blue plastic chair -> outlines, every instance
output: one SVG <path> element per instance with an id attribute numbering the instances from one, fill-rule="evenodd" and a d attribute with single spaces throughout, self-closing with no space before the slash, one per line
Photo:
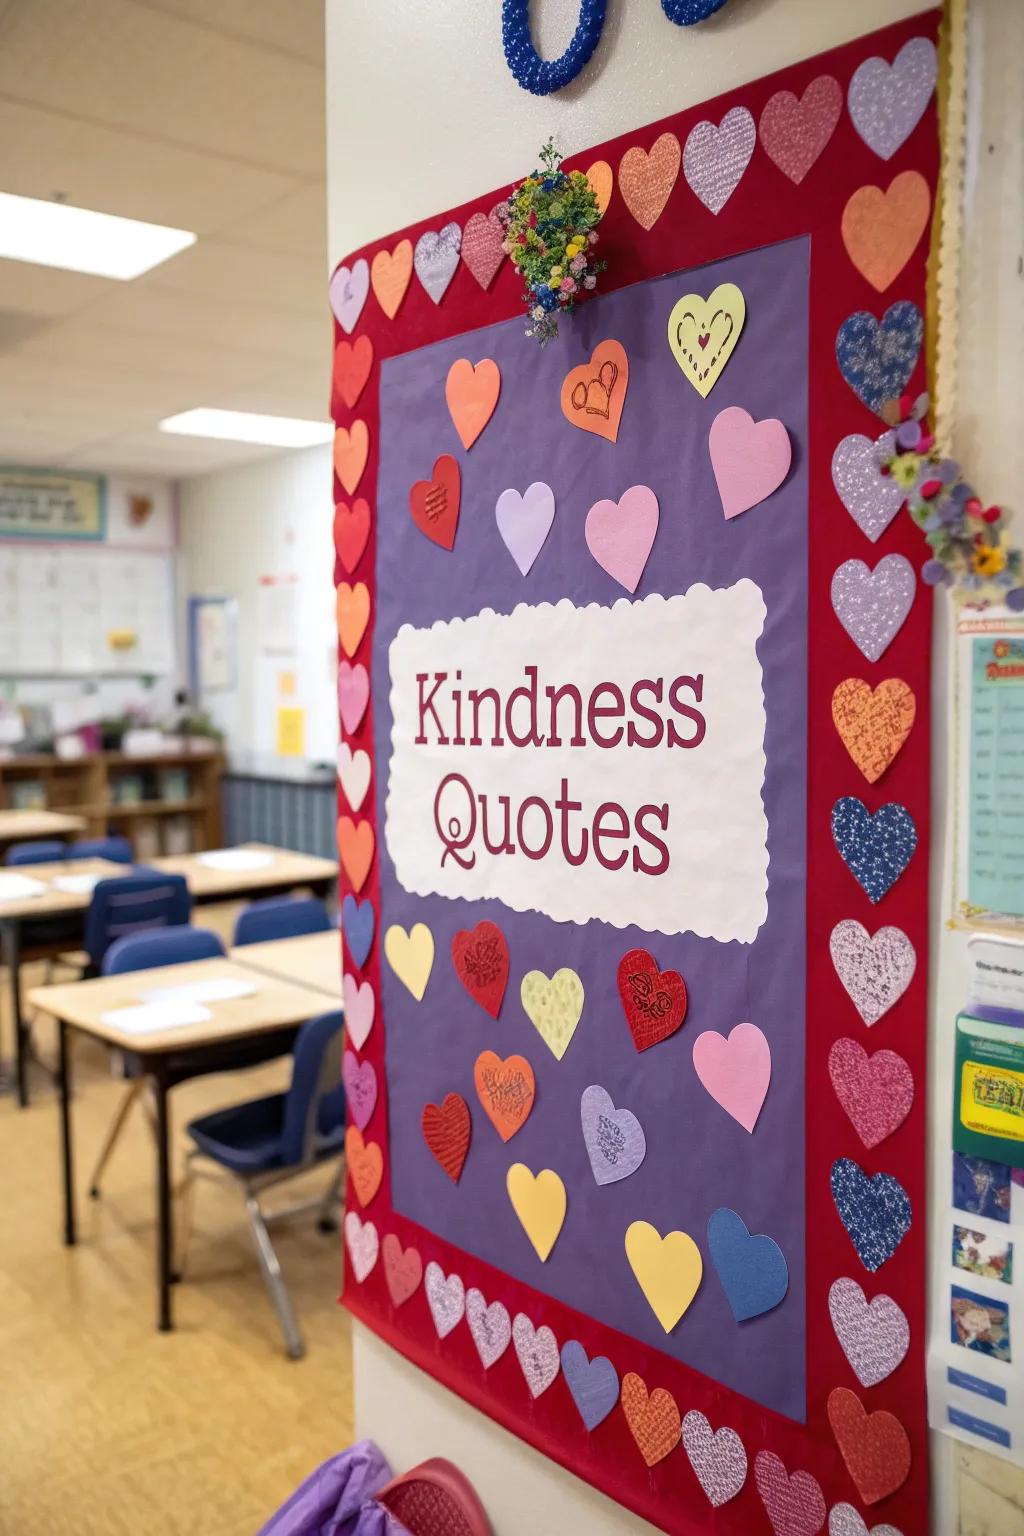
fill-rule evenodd
<path id="1" fill-rule="evenodd" d="M 125 936 L 188 923 L 193 902 L 184 876 L 147 871 L 127 876 L 100 880 L 94 888 L 86 917 L 84 946 L 89 956 L 89 974 L 98 974 L 107 951 L 116 940 Z"/>
<path id="2" fill-rule="evenodd" d="M 339 1009 L 303 1023 L 294 1043 L 292 1078 L 288 1091 L 248 1101 L 195 1119 L 186 1128 L 194 1146 L 188 1155 L 187 1187 L 197 1171 L 195 1159 L 205 1159 L 240 1183 L 265 1282 L 283 1333 L 289 1358 L 298 1359 L 304 1352 L 304 1344 L 266 1224 L 277 1214 L 295 1215 L 300 1210 L 319 1208 L 322 1227 L 330 1225 L 329 1217 L 341 1189 L 342 1164 L 322 1197 L 282 1212 L 264 1213 L 258 1199 L 262 1191 L 341 1154 L 344 1145 L 345 1101 L 339 1078 L 342 1043 L 342 1013 Z"/>
<path id="3" fill-rule="evenodd" d="M 5 856 L 5 865 L 10 866 L 29 865 L 63 860 L 68 856 L 66 843 L 61 840 L 38 840 L 24 842 L 10 846 Z"/>
<path id="4" fill-rule="evenodd" d="M 313 897 L 303 898 L 285 896 L 265 899 L 249 904 L 237 918 L 233 941 L 235 946 L 282 939 L 328 931 L 332 926 L 324 901 Z"/>
<path id="5" fill-rule="evenodd" d="M 102 859 L 120 864 L 131 865 L 134 861 L 133 847 L 127 837 L 113 835 L 104 837 L 77 840 L 71 844 L 67 851 L 66 857 L 71 860 L 88 859 Z"/>

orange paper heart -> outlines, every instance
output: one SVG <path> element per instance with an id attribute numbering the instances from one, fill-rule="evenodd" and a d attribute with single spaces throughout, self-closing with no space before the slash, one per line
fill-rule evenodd
<path id="1" fill-rule="evenodd" d="M 930 208 L 930 192 L 924 177 L 919 172 L 911 170 L 896 175 L 886 191 L 874 185 L 861 186 L 848 200 L 842 216 L 842 238 L 854 266 L 878 292 L 883 292 L 900 273 L 915 249 L 927 224 Z"/>
<path id="2" fill-rule="evenodd" d="M 639 224 L 649 232 L 663 211 L 679 174 L 681 155 L 679 141 L 672 132 L 664 132 L 656 141 L 649 154 L 641 146 L 634 146 L 623 155 L 619 168 L 619 188 L 628 209 Z"/>
<path id="3" fill-rule="evenodd" d="M 333 450 L 334 466 L 339 479 L 347 492 L 353 493 L 361 478 L 366 465 L 369 448 L 369 433 L 364 421 L 356 420 L 349 431 L 342 427 L 336 428 Z"/>
<path id="4" fill-rule="evenodd" d="M 369 591 L 362 581 L 352 586 L 343 581 L 338 587 L 336 595 L 337 624 L 341 645 L 349 659 L 354 657 L 367 627 L 370 608 Z"/>
<path id="5" fill-rule="evenodd" d="M 844 680 L 835 689 L 832 701 L 833 720 L 840 737 L 854 762 L 869 783 L 874 783 L 883 775 L 907 740 L 915 719 L 916 703 L 914 692 L 903 680 L 895 678 L 885 679 L 873 689 L 864 679 L 850 677 Z"/>
<path id="6" fill-rule="evenodd" d="M 601 160 L 590 166 L 585 174 L 595 194 L 600 214 L 603 215 L 607 208 L 612 194 L 614 182 L 612 167 L 605 161 Z"/>
<path id="7" fill-rule="evenodd" d="M 336 830 L 338 851 L 341 862 L 356 891 L 360 891 L 365 883 L 373 860 L 375 841 L 372 825 L 366 820 L 354 821 L 349 817 L 342 816 L 338 821 Z"/>
<path id="8" fill-rule="evenodd" d="M 342 339 L 336 346 L 333 373 L 334 385 L 347 407 L 353 408 L 357 402 L 367 381 L 373 362 L 373 344 L 368 336 L 360 335 L 354 343 Z"/>
<path id="9" fill-rule="evenodd" d="M 371 282 L 376 297 L 384 313 L 391 319 L 395 317 L 409 285 L 413 268 L 413 248 L 410 240 L 404 239 L 398 243 L 393 252 L 382 249 L 374 255 L 371 265 Z"/>
<path id="10" fill-rule="evenodd" d="M 572 424 L 612 442 L 616 441 L 628 385 L 629 365 L 625 350 L 617 340 L 605 340 L 594 349 L 590 362 L 574 368 L 566 375 L 561 388 L 560 402 L 563 413 Z"/>
<path id="11" fill-rule="evenodd" d="M 451 365 L 446 378 L 445 396 L 449 411 L 464 448 L 469 450 L 489 421 L 497 405 L 501 384 L 500 372 L 496 363 L 490 358 L 485 358 L 475 365 L 465 358 L 459 358 Z"/>
<path id="12" fill-rule="evenodd" d="M 351 1125 L 345 1133 L 345 1147 L 347 1170 L 360 1205 L 365 1208 L 375 1196 L 380 1186 L 383 1173 L 383 1158 L 380 1146 L 375 1143 L 365 1143 L 361 1130 Z"/>
<path id="13" fill-rule="evenodd" d="M 629 1372 L 623 1377 L 620 1397 L 623 1410 L 631 1432 L 648 1466 L 652 1467 L 669 1454 L 680 1441 L 681 1431 L 681 1419 L 676 1401 L 666 1389 L 657 1388 L 649 1394 L 644 1381 L 637 1373 Z"/>
<path id="14" fill-rule="evenodd" d="M 504 1142 L 508 1141 L 524 1124 L 530 1113 L 535 1098 L 535 1080 L 532 1068 L 524 1056 L 512 1055 L 504 1060 L 493 1051 L 487 1050 L 479 1055 L 474 1066 L 474 1083 L 482 1106 Z"/>

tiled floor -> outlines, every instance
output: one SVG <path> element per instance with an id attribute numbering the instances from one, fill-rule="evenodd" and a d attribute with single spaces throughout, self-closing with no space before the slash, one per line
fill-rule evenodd
<path id="1" fill-rule="evenodd" d="M 960 1521 L 960 1536 L 1024 1536 L 1024 1470 L 1000 1459 L 969 1448 L 959 1448 L 956 1458 Z"/>

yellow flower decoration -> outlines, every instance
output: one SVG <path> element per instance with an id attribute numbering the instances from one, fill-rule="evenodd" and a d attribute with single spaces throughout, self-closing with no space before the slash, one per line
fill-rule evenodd
<path id="1" fill-rule="evenodd" d="M 1001 547 L 991 546 L 983 546 L 976 551 L 973 557 L 974 570 L 980 575 L 986 577 L 992 577 L 998 575 L 1006 567 L 1007 557 L 1005 552 Z"/>
<path id="2" fill-rule="evenodd" d="M 890 463 L 890 472 L 892 477 L 901 488 L 909 491 L 915 484 L 921 463 L 920 456 L 911 453 L 896 456 Z"/>

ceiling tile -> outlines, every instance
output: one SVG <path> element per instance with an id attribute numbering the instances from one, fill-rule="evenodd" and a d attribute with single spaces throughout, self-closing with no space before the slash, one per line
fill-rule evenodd
<path id="1" fill-rule="evenodd" d="M 318 251 L 302 254 L 259 250 L 247 245 L 211 240 L 200 242 L 153 270 L 143 281 L 146 286 L 180 293 L 206 300 L 245 304 L 249 308 L 265 305 L 302 311 L 329 324 L 326 275 L 323 253 Z"/>
<path id="2" fill-rule="evenodd" d="M 0 311 L 39 316 L 63 316 L 73 313 L 107 292 L 111 286 L 110 281 L 102 278 L 45 267 L 30 263 L 0 259 Z"/>
<path id="3" fill-rule="evenodd" d="M 218 0 L 214 8 L 210 0 L 135 0 L 155 9 L 189 18 L 219 32 L 247 38 L 323 67 L 325 56 L 324 31 L 324 0 L 251 0 Z"/>
<path id="4" fill-rule="evenodd" d="M 324 271 L 327 276 L 326 196 L 325 183 L 317 182 L 285 195 L 278 202 L 233 221 L 229 232 L 231 241 L 264 249 L 285 251 L 303 254 L 314 251 L 322 257 Z"/>
<path id="5" fill-rule="evenodd" d="M 155 432 L 123 435 L 111 439 L 83 445 L 63 461 L 69 467 L 115 473 L 167 475 L 178 478 L 279 456 L 288 450 L 262 448 L 257 445 L 232 443 L 215 440 L 181 437 Z"/>

